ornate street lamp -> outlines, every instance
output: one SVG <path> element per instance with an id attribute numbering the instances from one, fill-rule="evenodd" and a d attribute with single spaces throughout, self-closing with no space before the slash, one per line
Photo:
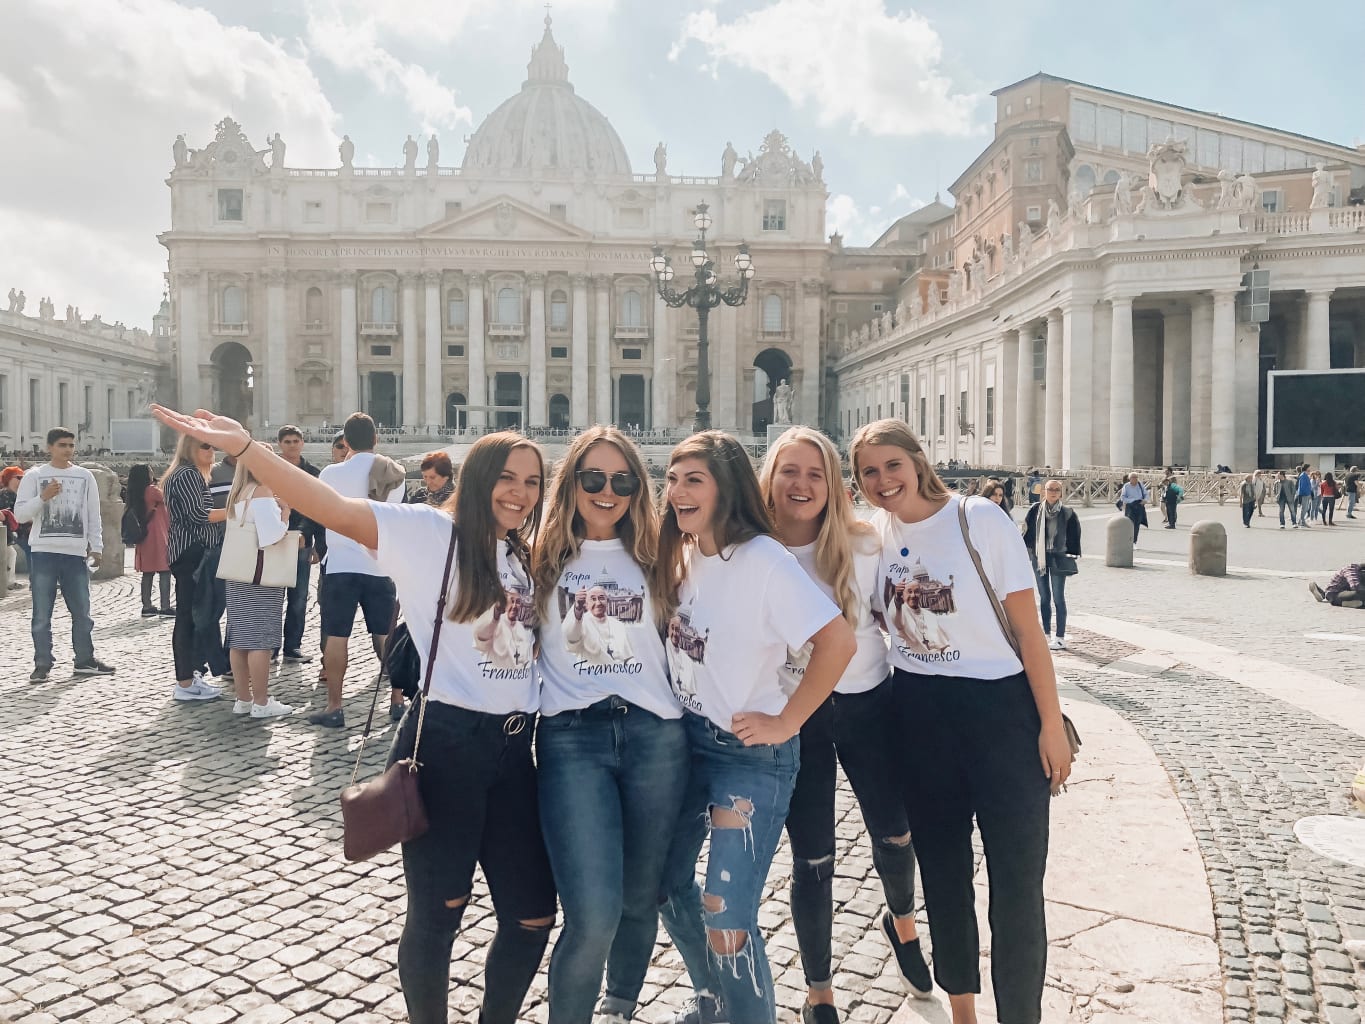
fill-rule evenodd
<path id="1" fill-rule="evenodd" d="M 690 257 L 694 270 L 694 283 L 681 292 L 670 287 L 674 276 L 671 257 L 665 255 L 660 245 L 653 246 L 650 267 L 655 279 L 658 294 L 668 306 L 675 308 L 687 306 L 695 309 L 698 317 L 698 375 L 696 393 L 697 406 L 694 418 L 694 432 L 711 428 L 708 329 L 709 312 L 723 303 L 736 308 L 746 302 L 749 283 L 755 272 L 747 245 L 741 242 L 733 259 L 739 278 L 739 285 L 724 289 L 719 284 L 714 265 L 706 250 L 706 234 L 712 223 L 707 203 L 699 203 L 694 212 L 694 224 L 700 234 L 693 245 Z"/>

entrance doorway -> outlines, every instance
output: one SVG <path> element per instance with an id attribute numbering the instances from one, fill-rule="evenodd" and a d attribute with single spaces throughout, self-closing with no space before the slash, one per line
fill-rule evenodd
<path id="1" fill-rule="evenodd" d="M 549 398 L 549 425 L 552 429 L 565 430 L 569 428 L 570 410 L 570 401 L 564 394 L 556 393 Z"/>
<path id="2" fill-rule="evenodd" d="M 249 420 L 253 412 L 253 384 L 250 371 L 251 359 L 249 350 L 238 342 L 228 342 L 221 345 L 214 351 L 211 360 L 214 370 L 215 408 L 222 410 L 222 414 L 243 423 Z"/>
<path id="3" fill-rule="evenodd" d="M 446 428 L 462 430 L 467 429 L 466 397 L 461 393 L 451 393 L 446 397 L 444 422 Z"/>
<path id="4" fill-rule="evenodd" d="M 776 348 L 769 348 L 759 353 L 754 359 L 754 397 L 752 407 L 752 432 L 761 437 L 766 431 L 767 426 L 774 421 L 772 397 L 775 390 L 784 380 L 791 384 L 792 361 L 785 352 Z M 799 411 L 793 409 L 793 421 Z"/>
<path id="5" fill-rule="evenodd" d="M 378 371 L 369 373 L 366 377 L 368 394 L 366 404 L 366 410 L 378 427 L 392 427 L 400 424 L 399 392 L 397 375 L 392 372 Z"/>
<path id="6" fill-rule="evenodd" d="M 522 424 L 523 380 L 521 373 L 511 372 L 497 372 L 494 378 L 494 405 L 501 407 L 511 406 L 515 409 L 499 408 L 495 415 L 497 429 L 518 429 Z"/>
<path id="7" fill-rule="evenodd" d="M 645 381 L 643 375 L 633 374 L 621 375 L 618 385 L 618 396 L 617 425 L 623 428 L 634 426 L 644 427 L 646 422 Z"/>

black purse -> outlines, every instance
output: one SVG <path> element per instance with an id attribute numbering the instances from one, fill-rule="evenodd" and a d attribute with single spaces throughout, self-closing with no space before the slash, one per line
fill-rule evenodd
<path id="1" fill-rule="evenodd" d="M 1065 576 L 1071 576 L 1078 574 L 1078 562 L 1074 556 L 1064 553 L 1047 553 L 1048 571 Z"/>

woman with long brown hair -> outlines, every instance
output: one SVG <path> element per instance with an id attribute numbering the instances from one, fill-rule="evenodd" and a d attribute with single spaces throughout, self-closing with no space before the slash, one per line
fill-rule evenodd
<path id="1" fill-rule="evenodd" d="M 704 1023 L 722 1018 L 734 1024 L 774 1024 L 776 1013 L 773 981 L 758 921 L 759 902 L 785 820 L 799 764 L 799 729 L 833 689 L 855 651 L 853 631 L 838 609 L 775 538 L 748 454 L 736 440 L 718 431 L 704 431 L 674 448 L 666 475 L 665 503 L 655 573 L 668 624 L 667 650 L 675 693 L 682 704 L 691 757 L 691 774 L 665 872 L 662 917 L 694 984 L 694 1002 L 676 1019 Z M 799 649 L 812 645 L 802 680 L 790 693 L 779 684 L 779 673 L 790 649 Z M 696 860 L 709 831 L 710 845 L 704 890 L 695 881 Z"/>
<path id="2" fill-rule="evenodd" d="M 127 506 L 144 530 L 143 538 L 135 544 L 135 571 L 141 573 L 142 617 L 170 616 L 175 613 L 171 603 L 171 576 L 169 568 L 168 547 L 170 520 L 163 491 L 152 481 L 151 468 L 145 464 L 134 464 L 129 471 L 127 481 Z M 153 581 L 159 581 L 160 607 L 152 604 Z"/>
<path id="3" fill-rule="evenodd" d="M 892 633 L 893 698 L 899 719 L 900 776 L 933 938 L 934 978 L 949 994 L 953 1024 L 976 1024 L 975 993 L 980 990 L 979 949 L 973 892 L 973 820 L 981 832 L 989 876 L 993 983 L 999 1019 L 1014 1024 L 1039 1024 L 1047 948 L 1043 893 L 1048 840 L 1050 790 L 1058 792 L 1070 774 L 1071 762 L 1051 659 L 1038 615 L 1032 567 L 1017 527 L 992 501 L 953 496 L 934 471 L 916 437 L 902 420 L 882 419 L 861 427 L 849 448 L 854 480 L 877 510 L 872 521 L 881 534 L 878 598 Z M 1006 635 L 987 586 L 1001 605 L 1020 652 Z"/>
<path id="4" fill-rule="evenodd" d="M 446 1024 L 452 943 L 470 898 L 475 866 L 481 864 L 497 917 L 497 930 L 486 954 L 481 1019 L 485 1024 L 513 1024 L 544 953 L 555 912 L 555 890 L 540 830 L 531 742 L 538 684 L 527 653 L 534 624 L 528 540 L 540 525 L 543 458 L 537 444 L 511 431 L 484 435 L 468 450 L 455 494 L 444 509 L 344 497 L 259 444 L 234 419 L 206 414 L 190 416 L 154 405 L 152 412 L 162 423 L 236 456 L 262 484 L 310 519 L 374 551 L 381 570 L 392 577 L 424 670 L 430 655 L 446 554 L 454 547 L 447 608 L 435 653 L 430 695 L 406 715 L 390 758 L 409 757 L 421 727 L 419 786 L 431 825 L 423 836 L 402 846 L 408 910 L 398 950 L 399 977 L 412 1024 Z"/>
<path id="5" fill-rule="evenodd" d="M 598 1021 L 628 1021 L 633 1014 L 657 935 L 657 897 L 672 834 L 659 824 L 676 820 L 687 779 L 688 753 L 681 708 L 670 689 L 667 663 L 657 624 L 661 603 L 647 574 L 657 555 L 658 517 L 644 464 L 634 443 L 614 426 L 593 426 L 573 439 L 554 476 L 545 525 L 538 538 L 534 556 L 536 599 L 541 627 L 541 711 L 536 740 L 541 818 L 565 920 L 548 968 L 550 1024 L 590 1024 L 608 960 L 607 986 Z"/>
<path id="6" fill-rule="evenodd" d="M 888 905 L 878 926 L 893 951 L 905 987 L 917 997 L 928 997 L 933 985 L 920 946 L 914 918 L 915 862 L 902 791 L 896 776 L 885 771 L 902 739 L 889 727 L 894 714 L 886 642 L 873 607 L 880 550 L 876 529 L 856 517 L 841 491 L 842 471 L 839 454 L 828 437 L 809 427 L 793 426 L 770 446 L 759 474 L 761 492 L 774 524 L 775 533 L 818 587 L 837 604 L 856 636 L 857 652 L 832 692 L 802 726 L 800 767 L 786 823 L 793 859 L 791 910 L 808 989 L 801 1017 L 806 1024 L 837 1024 L 832 972 L 833 881 L 836 849 L 835 815 L 836 763 L 842 766 L 855 795 L 870 837 L 874 864 Z M 784 688 L 793 691 L 805 674 L 806 648 L 789 652 L 781 671 Z"/>

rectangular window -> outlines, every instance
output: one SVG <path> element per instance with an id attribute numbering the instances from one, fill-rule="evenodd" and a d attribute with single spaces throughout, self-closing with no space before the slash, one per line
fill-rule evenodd
<path id="1" fill-rule="evenodd" d="M 908 423 L 910 414 L 910 378 L 908 374 L 902 374 L 900 380 L 900 416 Z"/>
<path id="2" fill-rule="evenodd" d="M 769 199 L 765 201 L 762 222 L 762 231 L 786 231 L 786 201 L 782 199 Z"/>
<path id="3" fill-rule="evenodd" d="M 1122 143 L 1122 112 L 1115 107 L 1102 106 L 1099 111 L 1099 142 L 1102 147 L 1118 149 Z"/>
<path id="4" fill-rule="evenodd" d="M 965 428 L 969 425 L 968 412 L 968 394 L 965 390 L 960 392 L 957 413 L 959 429 L 959 433 L 965 433 Z"/>
<path id="5" fill-rule="evenodd" d="M 365 223 L 391 223 L 393 215 L 393 204 L 389 202 L 370 201 L 365 204 Z"/>
<path id="6" fill-rule="evenodd" d="M 987 387 L 985 393 L 985 436 L 990 437 L 995 437 L 995 387 Z"/>
<path id="7" fill-rule="evenodd" d="M 1043 178 L 1043 165 L 1041 159 L 1029 159 L 1025 161 L 1025 182 L 1040 182 Z"/>
<path id="8" fill-rule="evenodd" d="M 1036 222 L 1041 220 L 1041 207 L 1036 205 L 1027 207 L 1026 212 L 1026 219 L 1030 222 Z"/>
<path id="9" fill-rule="evenodd" d="M 1218 167 L 1220 147 L 1220 136 L 1218 132 L 1200 128 L 1197 132 L 1197 153 L 1190 155 L 1194 158 L 1190 161 L 1199 166 L 1210 168 Z"/>
<path id="10" fill-rule="evenodd" d="M 68 411 L 69 385 L 65 382 L 58 383 L 58 424 L 65 425 L 68 421 Z"/>
<path id="11" fill-rule="evenodd" d="M 843 314 L 847 313 L 848 305 L 847 301 L 837 301 L 835 304 L 835 312 L 839 314 Z"/>
<path id="12" fill-rule="evenodd" d="M 1070 131 L 1074 141 L 1093 144 L 1096 140 L 1097 109 L 1095 103 L 1072 97 L 1071 103 L 1070 124 Z"/>
<path id="13" fill-rule="evenodd" d="M 448 358 L 456 358 L 463 357 L 465 353 L 465 347 L 462 345 L 446 345 L 446 352 Z"/>
<path id="14" fill-rule="evenodd" d="M 1124 116 L 1124 148 L 1131 153 L 1146 153 L 1148 146 L 1148 122 L 1146 116 L 1130 112 L 1126 112 Z"/>
<path id="15" fill-rule="evenodd" d="M 128 416 L 132 417 L 136 409 L 136 392 L 133 390 L 128 390 L 126 396 L 126 411 Z"/>
<path id="16" fill-rule="evenodd" d="M 115 393 L 113 388 L 108 388 L 106 395 L 106 432 L 112 432 L 112 420 L 114 417 Z"/>
<path id="17" fill-rule="evenodd" d="M 87 430 L 93 429 L 93 387 L 88 385 L 83 387 L 83 402 L 84 414 L 82 422 Z"/>
<path id="18" fill-rule="evenodd" d="M 1261 204 L 1264 212 L 1271 213 L 1277 213 L 1280 207 L 1280 191 L 1277 189 L 1266 189 L 1261 194 Z"/>
<path id="19" fill-rule="evenodd" d="M 444 215 L 447 219 L 459 214 L 462 210 L 462 202 L 458 201 L 446 201 L 444 204 Z"/>
<path id="20" fill-rule="evenodd" d="M 243 189 L 222 188 L 217 190 L 218 220 L 239 222 L 243 221 Z"/>
<path id="21" fill-rule="evenodd" d="M 622 350 L 622 358 L 625 359 L 638 360 L 642 358 L 642 350 L 638 348 L 626 348 Z"/>
<path id="22" fill-rule="evenodd" d="M 617 216 L 618 224 L 623 227 L 645 227 L 645 212 L 642 208 L 630 207 L 618 209 Z"/>
<path id="23" fill-rule="evenodd" d="M 8 375 L 0 374 L 0 432 L 7 432 L 9 428 L 7 415 L 8 409 L 8 390 L 9 380 Z"/>
<path id="24" fill-rule="evenodd" d="M 567 204 L 557 203 L 552 203 L 549 207 L 550 216 L 555 219 L 562 221 L 567 221 Z"/>
<path id="25" fill-rule="evenodd" d="M 920 437 L 923 438 L 927 431 L 927 397 L 921 395 L 919 401 L 918 432 Z"/>
<path id="26" fill-rule="evenodd" d="M 322 201 L 310 200 L 304 202 L 303 213 L 303 218 L 305 223 L 314 224 L 319 224 L 323 222 L 324 218 L 324 211 Z"/>
<path id="27" fill-rule="evenodd" d="M 940 391 L 938 396 L 937 423 L 937 434 L 941 437 L 946 435 L 946 395 Z"/>
<path id="28" fill-rule="evenodd" d="M 31 434 L 40 431 L 40 381 L 35 378 L 29 378 L 29 425 L 28 429 Z"/>
<path id="29" fill-rule="evenodd" d="M 569 354 L 567 346 L 551 346 L 550 351 L 550 358 L 559 359 L 567 359 Z"/>
<path id="30" fill-rule="evenodd" d="M 377 357 L 386 357 L 392 355 L 392 345 L 372 345 L 370 351 L 372 356 Z"/>
<path id="31" fill-rule="evenodd" d="M 884 311 L 884 304 L 880 302 L 873 302 L 872 305 L 872 313 L 880 313 Z"/>

